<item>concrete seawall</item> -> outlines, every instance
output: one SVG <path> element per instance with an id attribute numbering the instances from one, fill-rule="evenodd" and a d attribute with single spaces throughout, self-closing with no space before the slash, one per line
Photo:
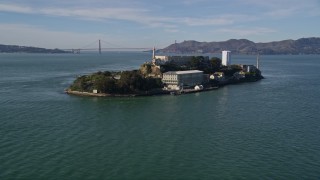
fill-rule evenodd
<path id="1" fill-rule="evenodd" d="M 77 91 L 73 91 L 69 89 L 64 91 L 66 92 L 65 93 L 67 94 L 80 96 L 84 96 L 99 97 L 133 97 L 138 95 L 136 94 L 114 94 L 98 93 L 93 93 L 85 92 Z"/>
<path id="2" fill-rule="evenodd" d="M 158 91 L 160 90 L 156 91 L 146 92 L 138 94 L 115 94 L 97 93 L 93 93 L 77 91 L 73 91 L 69 89 L 65 90 L 66 95 L 67 94 L 80 96 L 99 97 L 130 97 L 145 96 L 164 95 L 169 95 L 173 93 L 174 95 L 187 94 L 200 92 L 207 91 L 215 90 L 219 88 L 220 87 L 208 87 L 210 88 L 205 88 L 201 90 L 189 89 L 185 89 L 181 91 L 175 91 L 177 90 L 171 91 L 163 91 L 165 90 Z"/>

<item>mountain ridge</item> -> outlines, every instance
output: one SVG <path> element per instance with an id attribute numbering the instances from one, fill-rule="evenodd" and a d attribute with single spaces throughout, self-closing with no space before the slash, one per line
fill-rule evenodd
<path id="1" fill-rule="evenodd" d="M 258 51 L 261 54 L 279 55 L 282 54 L 320 54 L 320 37 L 310 37 L 308 38 L 302 38 L 295 40 L 290 39 L 286 40 L 267 42 L 260 42 L 256 43 L 247 39 L 230 39 L 226 41 L 212 42 L 200 42 L 193 40 L 184 41 L 179 43 L 172 44 L 165 48 L 158 50 L 158 52 L 163 53 L 221 53 L 222 50 L 229 50 L 236 54 L 257 54 Z"/>
<path id="2" fill-rule="evenodd" d="M 0 53 L 67 53 L 69 52 L 58 49 L 49 49 L 37 47 L 27 46 L 9 45 L 0 44 Z"/>

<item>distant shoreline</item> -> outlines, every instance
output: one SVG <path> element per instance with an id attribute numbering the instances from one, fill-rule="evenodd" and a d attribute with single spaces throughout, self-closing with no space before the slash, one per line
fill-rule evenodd
<path id="1" fill-rule="evenodd" d="M 308 38 L 302 38 L 295 40 L 290 39 L 277 41 L 267 42 L 254 42 L 247 39 L 230 39 L 225 41 L 221 41 L 201 42 L 194 40 L 190 40 L 172 44 L 162 49 L 159 49 L 155 52 L 169 54 L 167 53 L 182 54 L 212 54 L 219 53 L 223 50 L 228 49 L 234 54 L 239 55 L 255 55 L 258 53 L 261 55 L 320 55 L 320 37 L 310 37 Z M 86 50 L 80 49 L 67 49 L 63 50 L 58 48 L 50 49 L 45 48 L 28 46 L 12 45 L 8 45 L 0 44 L 0 53 L 59 53 L 79 53 Z M 150 50 L 145 52 L 152 52 L 151 47 Z"/>
<path id="2" fill-rule="evenodd" d="M 196 53 L 204 54 L 209 53 L 218 53 L 226 49 L 230 50 L 233 54 L 254 55 L 258 53 L 261 55 L 298 55 L 309 54 L 320 55 L 320 37 L 311 37 L 309 38 L 302 38 L 295 40 L 286 40 L 260 43 L 256 43 L 247 39 L 231 39 L 226 41 L 214 42 L 199 42 L 194 40 L 190 40 L 172 44 L 165 48 L 159 50 L 156 52 L 163 53 L 176 53 L 181 54 Z"/>
<path id="3" fill-rule="evenodd" d="M 70 53 L 72 52 L 62 50 L 60 49 L 50 49 L 35 47 L 24 46 L 12 45 L 6 45 L 0 44 L 0 53 L 33 53 L 37 54 L 41 53 L 46 54 L 63 54 Z"/>

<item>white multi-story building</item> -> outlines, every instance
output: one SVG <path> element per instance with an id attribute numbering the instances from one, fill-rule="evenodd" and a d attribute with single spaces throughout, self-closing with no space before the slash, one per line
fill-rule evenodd
<path id="1" fill-rule="evenodd" d="M 203 71 L 195 70 L 191 70 L 187 71 L 171 71 L 164 73 L 163 72 L 163 76 L 162 80 L 166 87 L 167 88 L 169 89 L 180 90 L 181 87 L 186 86 L 192 86 L 199 85 L 203 83 L 204 79 Z"/>
<path id="2" fill-rule="evenodd" d="M 231 51 L 222 51 L 222 65 L 225 66 L 229 66 L 231 63 Z"/>

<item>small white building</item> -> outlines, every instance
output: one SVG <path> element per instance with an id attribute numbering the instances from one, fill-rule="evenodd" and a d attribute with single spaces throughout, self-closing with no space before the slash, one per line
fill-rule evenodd
<path id="1" fill-rule="evenodd" d="M 241 65 L 243 71 L 246 72 L 255 72 L 257 69 L 257 67 L 253 65 Z"/>
<path id="2" fill-rule="evenodd" d="M 167 89 L 181 90 L 180 89 L 181 87 L 186 86 L 193 86 L 197 85 L 202 84 L 203 80 L 203 71 L 195 70 L 189 70 L 187 71 L 171 71 L 164 73 L 163 74 L 162 82 L 164 83 Z"/>
<path id="3" fill-rule="evenodd" d="M 222 51 L 222 64 L 223 66 L 227 66 L 231 65 L 231 51 Z"/>
<path id="4" fill-rule="evenodd" d="M 203 85 L 196 85 L 194 88 L 194 89 L 200 91 L 198 90 L 203 90 L 204 89 Z"/>
<path id="5" fill-rule="evenodd" d="M 225 79 L 225 76 L 223 72 L 215 72 L 214 74 L 210 75 L 210 79 L 215 80 L 216 80 L 220 81 Z"/>

